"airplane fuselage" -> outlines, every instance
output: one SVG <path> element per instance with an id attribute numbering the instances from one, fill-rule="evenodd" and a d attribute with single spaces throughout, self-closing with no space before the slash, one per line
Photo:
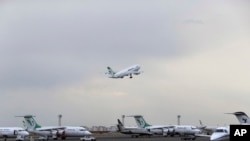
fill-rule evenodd
<path id="1" fill-rule="evenodd" d="M 210 140 L 213 141 L 229 141 L 230 132 L 229 127 L 218 127 L 215 132 L 211 135 Z"/>
<path id="2" fill-rule="evenodd" d="M 67 126 L 63 127 L 58 127 L 54 126 L 56 127 L 49 127 L 35 128 L 37 129 L 29 132 L 31 132 L 42 136 L 53 137 L 53 138 L 60 137 L 64 138 L 69 137 L 82 137 L 87 136 L 92 134 L 84 128 L 82 127 Z"/>
<path id="3" fill-rule="evenodd" d="M 22 128 L 18 127 L 1 127 L 0 130 L 0 137 L 7 138 L 15 138 L 19 137 L 23 138 L 29 135 L 29 133 Z"/>
<path id="4" fill-rule="evenodd" d="M 132 74 L 133 74 L 137 75 L 141 73 L 138 71 L 140 70 L 140 66 L 138 65 L 135 65 L 131 66 L 127 68 L 117 72 L 112 75 L 110 75 L 110 78 L 122 78 L 126 76 L 130 76 L 130 78 L 132 78 Z"/>

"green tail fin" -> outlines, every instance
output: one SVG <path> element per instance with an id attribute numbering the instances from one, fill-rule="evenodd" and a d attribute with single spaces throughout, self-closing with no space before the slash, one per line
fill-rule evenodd
<path id="1" fill-rule="evenodd" d="M 112 76 L 116 73 L 111 69 L 112 68 L 108 66 L 107 68 L 108 70 L 108 74 L 112 75 Z"/>
<path id="2" fill-rule="evenodd" d="M 139 115 L 135 115 L 134 117 L 136 122 L 139 127 L 144 128 L 150 126 L 151 126 L 151 125 L 147 123 L 143 117 L 144 116 Z"/>
<path id="3" fill-rule="evenodd" d="M 37 128 L 41 128 L 41 127 L 35 120 L 33 115 L 26 115 L 25 114 L 23 123 L 25 128 L 31 130 L 35 130 Z"/>

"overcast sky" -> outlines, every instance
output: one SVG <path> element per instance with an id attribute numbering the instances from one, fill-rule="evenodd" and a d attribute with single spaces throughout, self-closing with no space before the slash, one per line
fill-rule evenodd
<path id="1" fill-rule="evenodd" d="M 235 117 L 223 114 L 227 112 L 243 111 L 250 115 L 250 2 L 246 0 L 216 0 L 212 1 L 198 0 L 187 1 L 183 0 L 103 0 L 37 1 L 14 1 L 0 0 L 0 126 L 21 126 L 22 119 L 13 117 L 17 115 L 33 114 L 41 125 L 57 125 L 57 118 L 58 114 L 63 114 L 62 125 L 84 125 L 88 126 L 99 125 L 110 126 L 116 124 L 118 118 L 122 115 L 142 114 L 150 124 L 176 124 L 177 115 L 181 115 L 181 123 L 198 125 L 200 120 L 209 125 L 238 123 Z M 105 76 L 106 67 L 110 66 L 113 70 L 119 70 L 134 64 L 139 64 L 143 73 L 130 79 L 128 77 L 121 79 L 112 79 Z M 127 125 L 135 125 L 134 120 L 128 119 Z"/>

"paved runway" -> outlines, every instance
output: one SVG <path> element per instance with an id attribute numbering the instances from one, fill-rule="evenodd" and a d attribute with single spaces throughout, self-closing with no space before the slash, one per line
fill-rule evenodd
<path id="1" fill-rule="evenodd" d="M 117 133 L 106 133 L 104 134 L 93 134 L 93 135 L 96 139 L 96 141 L 182 141 L 180 137 L 167 137 L 157 136 L 147 137 L 131 138 L 131 136 L 127 135 L 125 135 Z M 57 141 L 80 141 L 80 138 L 75 137 L 73 138 L 68 138 L 65 140 L 58 139 Z M 194 141 L 209 141 L 209 138 L 196 138 L 196 140 Z M 13 138 L 9 139 L 6 141 L 15 141 L 15 139 Z M 35 137 L 33 141 L 40 141 L 36 138 Z M 50 138 L 49 141 L 54 141 L 54 140 Z M 29 139 L 25 139 L 25 141 L 30 141 Z M 4 141 L 1 137 L 0 141 Z"/>
<path id="2" fill-rule="evenodd" d="M 148 141 L 182 141 L 180 137 L 167 137 L 157 136 L 153 136 L 149 138 L 149 137 L 132 138 L 130 137 L 132 136 L 117 134 L 108 133 L 110 134 L 106 134 L 92 135 L 97 138 L 95 139 L 98 141 L 145 141 L 143 140 Z M 209 138 L 196 138 L 196 141 L 209 141 Z"/>

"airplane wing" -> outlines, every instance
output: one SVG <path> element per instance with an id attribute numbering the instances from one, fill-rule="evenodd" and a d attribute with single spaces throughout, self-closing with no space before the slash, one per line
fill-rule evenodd
<path id="1" fill-rule="evenodd" d="M 131 73 L 134 73 L 132 74 L 138 75 L 144 72 L 142 71 L 135 71 Z"/>
<path id="2" fill-rule="evenodd" d="M 196 137 L 203 137 L 210 138 L 211 136 L 212 135 L 200 134 L 195 134 Z"/>
<path id="3" fill-rule="evenodd" d="M 61 126 L 63 127 L 61 127 L 57 126 L 59 127 L 46 127 L 38 128 L 35 130 L 40 131 L 45 131 L 58 130 L 62 130 L 66 128 L 66 127 Z"/>

